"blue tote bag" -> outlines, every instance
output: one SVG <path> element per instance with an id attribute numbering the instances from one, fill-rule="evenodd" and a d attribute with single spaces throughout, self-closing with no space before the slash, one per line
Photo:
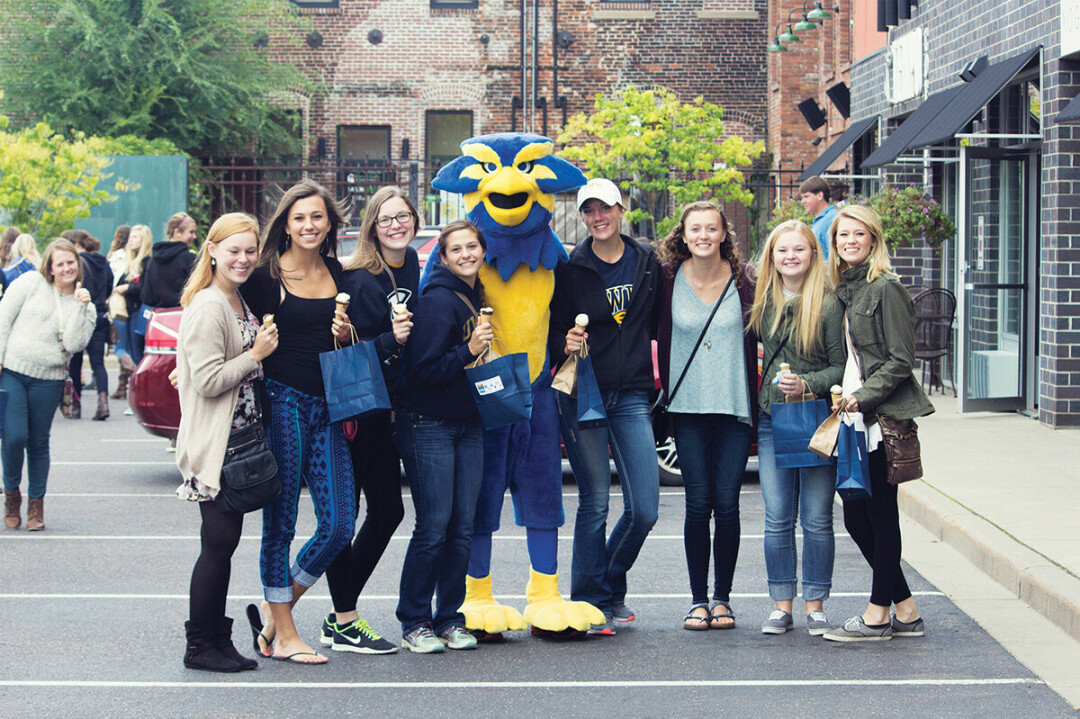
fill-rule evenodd
<path id="1" fill-rule="evenodd" d="M 354 344 L 328 352 L 320 353 L 319 357 L 330 420 L 336 422 L 392 408 L 374 344 L 370 342 L 359 342 L 353 329 Z"/>
<path id="2" fill-rule="evenodd" d="M 837 445 L 837 469 L 836 490 L 843 500 L 857 500 L 871 498 L 871 491 L 867 443 L 865 431 L 857 429 L 855 425 L 842 422 L 840 424 Z"/>
<path id="3" fill-rule="evenodd" d="M 819 427 L 829 415 L 829 407 L 824 399 L 816 399 L 814 394 L 805 394 L 800 398 L 787 397 L 785 403 L 775 403 L 770 406 L 775 452 L 776 468 L 799 468 L 831 465 L 831 458 L 824 458 L 809 449 L 810 441 Z"/>
<path id="4" fill-rule="evenodd" d="M 155 308 L 143 305 L 132 321 L 132 332 L 135 334 L 145 336 L 148 326 L 149 321 Z"/>
<path id="5" fill-rule="evenodd" d="M 584 345 L 577 361 L 577 421 L 579 426 L 595 426 L 607 420 L 606 411 L 591 359 L 588 353 L 587 345 Z"/>
<path id="6" fill-rule="evenodd" d="M 465 372 L 485 430 L 489 430 L 531 419 L 532 396 L 527 353 L 514 353 L 502 356 L 489 346 L 475 361 L 466 366 Z"/>

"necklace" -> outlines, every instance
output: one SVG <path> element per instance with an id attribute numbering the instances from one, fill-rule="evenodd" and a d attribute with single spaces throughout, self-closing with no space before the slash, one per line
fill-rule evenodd
<path id="1" fill-rule="evenodd" d="M 291 281 L 303 281 L 305 277 L 301 277 L 282 275 L 283 279 L 285 279 Z"/>

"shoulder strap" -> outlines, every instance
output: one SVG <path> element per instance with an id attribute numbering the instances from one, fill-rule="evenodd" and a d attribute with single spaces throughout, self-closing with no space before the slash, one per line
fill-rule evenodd
<path id="1" fill-rule="evenodd" d="M 395 303 L 398 299 L 398 289 L 395 276 L 393 270 L 381 255 L 379 255 L 379 261 L 384 272 L 388 275 L 393 288 Z"/>
<path id="2" fill-rule="evenodd" d="M 762 378 L 767 381 L 769 370 L 774 360 L 776 359 L 780 352 L 786 344 L 791 335 L 791 330 L 784 335 L 784 336 L 780 343 L 774 351 L 767 362 L 763 367 L 762 374 Z"/>
<path id="3" fill-rule="evenodd" d="M 455 290 L 454 292 L 468 308 L 472 314 L 474 318 L 478 316 L 478 313 L 474 306 L 469 299 L 464 293 Z"/>
<path id="4" fill-rule="evenodd" d="M 725 286 L 719 298 L 713 307 L 708 318 L 682 371 L 676 383 L 667 398 L 667 405 L 670 405 L 689 368 L 718 309 L 725 297 L 734 279 L 734 271 Z"/>

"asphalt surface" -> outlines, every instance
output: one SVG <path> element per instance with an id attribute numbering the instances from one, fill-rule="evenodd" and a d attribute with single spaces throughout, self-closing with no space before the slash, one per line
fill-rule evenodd
<path id="1" fill-rule="evenodd" d="M 164 441 L 149 436 L 113 402 L 114 417 L 105 422 L 56 420 L 53 429 L 53 463 L 43 533 L 0 531 L 0 717 L 42 712 L 54 717 L 275 717 L 412 715 L 550 717 L 678 717 L 709 713 L 737 717 L 784 715 L 881 717 L 1076 716 L 1072 709 L 925 579 L 905 567 L 928 627 L 926 638 L 840 646 L 807 635 L 796 603 L 796 630 L 782 636 L 761 635 L 759 625 L 769 612 L 762 545 L 763 509 L 757 483 L 745 484 L 742 496 L 743 537 L 732 602 L 739 626 L 732 631 L 684 632 L 680 620 L 690 605 L 682 541 L 683 497 L 680 490 L 664 488 L 659 519 L 631 574 L 629 602 L 639 618 L 614 636 L 568 641 L 539 640 L 524 632 L 511 633 L 503 644 L 481 646 L 478 651 L 421 656 L 404 653 L 374 657 L 330 652 L 329 666 L 303 667 L 262 660 L 258 671 L 224 676 L 192 671 L 181 666 L 190 571 L 198 552 L 199 512 L 171 495 L 180 480 Z M 412 522 L 411 503 L 406 495 L 406 519 L 360 600 L 360 614 L 392 641 L 400 637 L 394 614 L 400 568 Z M 870 572 L 843 527 L 839 504 L 835 513 L 837 549 L 833 594 L 826 607 L 834 622 L 863 610 Z M 258 570 L 259 517 L 250 515 L 234 562 L 228 612 L 237 619 L 237 646 L 252 655 L 243 606 L 260 598 Z M 521 610 L 528 573 L 523 529 L 514 526 L 508 498 L 501 532 L 495 536 L 494 573 L 495 593 Z M 297 623 L 308 642 L 315 644 L 322 616 L 331 609 L 327 591 L 321 582 L 297 605 Z M 575 487 L 564 484 L 567 524 L 560 533 L 561 588 L 568 594 Z M 311 509 L 302 509 L 296 549 L 314 526 Z M 613 517 L 623 500 L 613 486 Z"/>

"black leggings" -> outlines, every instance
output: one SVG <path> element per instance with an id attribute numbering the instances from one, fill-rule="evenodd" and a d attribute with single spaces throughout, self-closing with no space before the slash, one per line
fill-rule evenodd
<path id="1" fill-rule="evenodd" d="M 887 607 L 910 598 L 911 594 L 900 565 L 901 555 L 901 537 L 897 496 L 897 487 L 887 482 L 887 468 L 884 447 L 880 447 L 869 454 L 869 468 L 872 498 L 863 500 L 843 501 L 845 526 L 872 569 L 872 587 L 870 603 Z"/>
<path id="2" fill-rule="evenodd" d="M 366 502 L 366 512 L 363 522 L 352 543 L 339 554 L 326 571 L 326 577 L 335 612 L 355 612 L 357 600 L 404 516 L 399 459 L 394 443 L 390 412 L 359 418 L 357 434 L 350 446 L 354 469 L 355 485 L 354 500 L 359 507 L 359 492 L 363 492 Z"/>
<path id="3" fill-rule="evenodd" d="M 240 539 L 243 523 L 243 514 L 222 513 L 215 501 L 199 502 L 202 520 L 201 533 L 201 553 L 195 564 L 191 577 L 189 612 L 191 621 L 214 624 L 224 617 L 231 570 L 231 559 Z"/>
<path id="4" fill-rule="evenodd" d="M 93 373 L 97 392 L 108 392 L 108 377 L 104 360 L 105 348 L 109 331 L 109 320 L 100 315 L 85 351 L 71 354 L 69 361 L 69 373 L 73 383 L 76 395 L 80 394 L 83 388 L 81 372 L 84 352 L 88 357 Z"/>

